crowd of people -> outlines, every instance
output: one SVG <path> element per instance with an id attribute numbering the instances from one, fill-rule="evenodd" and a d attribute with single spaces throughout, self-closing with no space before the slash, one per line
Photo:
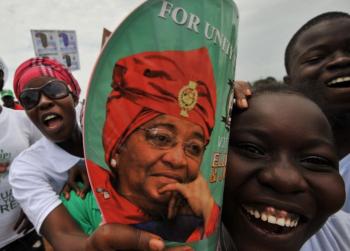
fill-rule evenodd
<path id="1" fill-rule="evenodd" d="M 207 232 L 219 231 L 218 251 L 283 250 L 287 251 L 350 250 L 350 136 L 347 129 L 350 124 L 350 32 L 350 14 L 342 12 L 327 12 L 312 18 L 293 35 L 285 50 L 286 76 L 282 82 L 269 77 L 252 85 L 240 81 L 235 84 L 236 105 L 232 113 L 227 168 L 220 226 L 210 223 L 219 217 L 220 210 L 211 197 L 210 190 L 199 171 L 199 165 L 213 125 L 215 108 L 210 106 L 216 99 L 211 86 L 205 86 L 198 113 L 204 111 L 207 116 L 202 120 L 190 117 L 178 124 L 179 118 L 162 108 L 157 108 L 147 99 L 143 105 L 150 104 L 146 113 L 132 117 L 120 134 L 104 144 L 107 161 L 114 174 L 109 178 L 96 164 L 96 172 L 101 174 L 96 182 L 102 182 L 116 202 L 135 211 L 134 216 L 139 219 L 142 211 L 156 218 L 167 213 L 169 200 L 165 195 L 154 195 L 154 184 L 139 184 L 139 171 L 128 170 L 130 163 L 146 172 L 147 161 L 159 161 L 170 166 L 183 165 L 182 161 L 189 163 L 186 178 L 160 188 L 159 194 L 176 191 L 191 205 L 191 200 L 200 200 L 199 208 L 192 207 L 193 214 L 203 218 L 195 227 L 176 241 L 197 240 L 206 237 Z M 3 79 L 0 74 L 0 88 L 3 104 L 0 108 L 0 183 L 1 202 L 0 250 L 89 250 L 192 250 L 191 246 L 166 247 L 164 240 L 173 233 L 157 232 L 145 226 L 139 227 L 120 214 L 108 216 L 118 218 L 117 223 L 103 224 L 101 211 L 91 190 L 85 167 L 82 132 L 76 110 L 80 94 L 79 84 L 69 70 L 54 59 L 37 57 L 26 60 L 16 68 L 12 90 L 3 90 Z M 155 213 L 155 206 L 142 196 L 130 197 L 128 184 L 114 182 L 115 178 L 130 173 L 130 179 L 140 191 L 156 197 L 156 203 L 165 205 Z M 148 152 L 140 149 L 137 144 L 152 145 L 152 151 L 163 149 L 178 151 L 176 158 L 150 160 Z M 115 127 L 115 120 L 119 119 L 117 110 L 108 109 L 113 113 L 105 123 L 105 130 Z M 107 106 L 117 106 L 114 102 L 130 102 L 120 99 L 110 99 Z M 110 95 L 119 95 L 120 88 L 115 88 Z M 202 78 L 210 78 L 210 72 L 204 71 Z M 130 103 L 130 113 L 139 108 Z M 136 91 L 143 88 L 130 81 Z M 162 84 L 166 85 L 167 78 L 161 78 Z M 113 74 L 118 75 L 123 71 L 114 70 Z M 143 160 L 136 163 L 136 155 Z M 172 126 L 170 131 L 164 124 Z"/>

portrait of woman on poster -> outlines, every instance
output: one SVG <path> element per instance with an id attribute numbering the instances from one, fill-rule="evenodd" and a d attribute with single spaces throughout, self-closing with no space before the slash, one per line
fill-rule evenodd
<path id="1" fill-rule="evenodd" d="M 207 182 L 200 171 L 201 163 L 215 123 L 216 89 L 212 66 L 206 47 L 188 51 L 168 51 L 144 52 L 126 57 L 116 62 L 114 66 L 112 88 L 106 104 L 106 116 L 102 137 L 106 162 L 110 170 L 106 170 L 88 159 L 88 169 L 93 188 L 104 218 L 105 222 L 128 224 L 158 235 L 165 240 L 181 242 L 198 241 L 215 232 L 221 209 L 214 200 Z"/>

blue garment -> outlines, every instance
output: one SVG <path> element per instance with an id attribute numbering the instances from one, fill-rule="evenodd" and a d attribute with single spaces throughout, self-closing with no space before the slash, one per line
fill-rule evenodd
<path id="1" fill-rule="evenodd" d="M 343 158 L 339 163 L 339 171 L 342 176 L 345 183 L 346 199 L 346 200 L 342 209 L 348 213 L 350 213 L 350 154 L 349 154 Z M 349 249 L 350 251 L 350 248 Z"/>
<path id="2" fill-rule="evenodd" d="M 301 251 L 350 251 L 350 214 L 341 210 L 333 215 L 329 217 L 328 221 L 325 224 L 318 232 L 307 241 L 302 248 Z"/>

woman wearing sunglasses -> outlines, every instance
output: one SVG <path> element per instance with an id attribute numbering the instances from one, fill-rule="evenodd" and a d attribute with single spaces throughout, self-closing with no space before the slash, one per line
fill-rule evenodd
<path id="1" fill-rule="evenodd" d="M 21 64 L 16 71 L 14 81 L 14 89 L 16 96 L 20 101 L 30 119 L 45 137 L 23 152 L 13 161 L 10 174 L 10 183 L 13 188 L 14 197 L 18 200 L 25 213 L 33 224 L 37 232 L 43 235 L 56 250 L 87 250 L 91 251 L 98 250 L 99 243 L 102 244 L 110 226 L 107 225 L 95 232 L 92 245 L 88 240 L 88 236 L 82 231 L 63 205 L 58 194 L 67 180 L 69 170 L 80 162 L 83 156 L 82 134 L 77 122 L 75 108 L 78 102 L 80 91 L 78 83 L 69 71 L 56 60 L 48 58 L 32 58 Z M 157 240 L 154 236 L 127 226 L 114 224 L 113 229 L 118 233 L 113 240 L 121 249 L 144 250 L 161 250 L 158 246 L 164 246 L 162 242 Z"/>
<path id="2" fill-rule="evenodd" d="M 21 64 L 16 71 L 14 79 L 14 91 L 29 118 L 45 137 L 23 152 L 14 160 L 10 174 L 10 183 L 13 188 L 13 194 L 34 226 L 37 232 L 42 234 L 52 243 L 63 240 L 56 236 L 60 233 L 60 229 L 73 229 L 79 235 L 84 236 L 79 228 L 70 217 L 60 200 L 58 195 L 68 178 L 68 173 L 71 168 L 81 161 L 83 157 L 82 135 L 76 119 L 75 107 L 78 103 L 80 88 L 78 83 L 69 71 L 56 60 L 48 58 L 32 58 Z"/>

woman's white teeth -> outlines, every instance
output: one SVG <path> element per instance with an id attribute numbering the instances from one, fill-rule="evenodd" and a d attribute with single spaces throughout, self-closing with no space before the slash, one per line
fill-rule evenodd
<path id="1" fill-rule="evenodd" d="M 56 117 L 57 116 L 52 114 L 47 116 L 44 118 L 44 121 L 47 121 Z"/>
<path id="2" fill-rule="evenodd" d="M 346 82 L 350 81 L 350 76 L 348 77 L 340 77 L 335 79 L 331 81 L 327 84 L 329 86 L 337 84 L 344 82 Z"/>
<path id="3" fill-rule="evenodd" d="M 285 221 L 285 225 L 288 227 L 292 226 L 291 225 L 291 221 L 292 220 L 288 219 Z"/>
<path id="4" fill-rule="evenodd" d="M 275 224 L 284 227 L 294 227 L 298 226 L 299 216 L 289 214 L 284 211 L 281 213 L 284 217 L 279 216 L 279 215 L 281 211 L 276 209 L 272 210 L 268 210 L 260 212 L 256 209 L 245 207 L 243 208 L 251 215 L 257 219 L 259 219 L 265 222 L 267 222 L 271 224 Z M 275 213 L 273 215 L 272 211 L 273 212 Z"/>
<path id="5" fill-rule="evenodd" d="M 279 219 L 276 221 L 276 224 L 281 226 L 285 226 L 285 219 L 281 218 L 277 218 Z"/>
<path id="6" fill-rule="evenodd" d="M 256 210 L 255 209 L 254 214 L 255 218 L 259 219 L 260 217 L 260 213 Z"/>
<path id="7" fill-rule="evenodd" d="M 277 220 L 276 221 L 276 217 L 269 215 L 268 218 L 268 222 L 274 224 L 276 224 Z"/>

